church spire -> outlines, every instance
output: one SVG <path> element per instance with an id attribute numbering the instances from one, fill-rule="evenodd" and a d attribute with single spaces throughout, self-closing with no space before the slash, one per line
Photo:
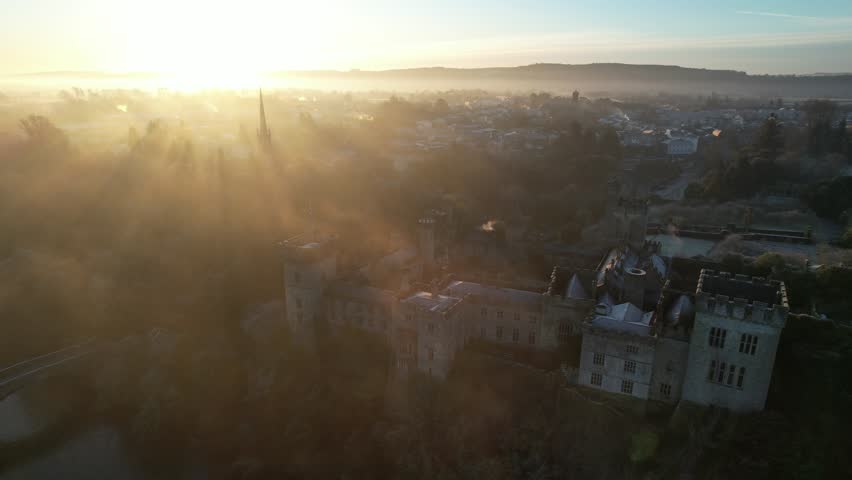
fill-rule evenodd
<path id="1" fill-rule="evenodd" d="M 271 150 L 271 132 L 267 124 L 263 100 L 262 89 L 259 89 L 259 127 L 257 131 L 258 141 L 262 149 L 266 151 Z"/>

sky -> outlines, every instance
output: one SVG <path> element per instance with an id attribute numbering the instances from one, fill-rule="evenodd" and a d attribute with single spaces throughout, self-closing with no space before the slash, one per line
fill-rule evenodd
<path id="1" fill-rule="evenodd" d="M 208 0 L 0 0 L 0 74 L 58 71 L 166 72 L 178 75 L 234 77 L 268 71 L 323 69 L 379 69 L 435 66 L 458 67 L 513 66 L 544 62 L 575 64 L 613 62 L 742 70 L 754 74 L 852 72 L 852 0 L 705 1 L 617 0 L 602 2 L 563 0 L 490 1 L 478 0 L 314 0 L 310 1 Z"/>

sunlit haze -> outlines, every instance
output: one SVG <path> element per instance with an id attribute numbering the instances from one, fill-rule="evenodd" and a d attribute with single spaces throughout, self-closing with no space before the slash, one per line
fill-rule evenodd
<path id="1" fill-rule="evenodd" d="M 852 71 L 852 3 L 841 0 L 806 2 L 786 1 L 721 1 L 687 5 L 677 1 L 609 2 L 606 8 L 594 8 L 589 2 L 565 1 L 506 2 L 478 0 L 464 3 L 444 0 L 426 2 L 364 1 L 179 1 L 33 0 L 4 2 L 0 25 L 0 74 L 58 71 L 161 72 L 178 86 L 236 86 L 254 83 L 258 72 L 321 69 L 380 69 L 434 66 L 461 67 L 512 66 L 542 62 L 565 63 L 611 62 L 665 64 L 746 71 L 752 73 L 806 73 Z"/>

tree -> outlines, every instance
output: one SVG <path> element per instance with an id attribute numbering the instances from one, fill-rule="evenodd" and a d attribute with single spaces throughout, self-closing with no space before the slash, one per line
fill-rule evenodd
<path id="1" fill-rule="evenodd" d="M 784 145 L 784 141 L 782 128 L 774 114 L 769 116 L 762 126 L 757 136 L 756 146 L 758 151 L 770 161 L 775 161 L 783 150 Z"/>
<path id="2" fill-rule="evenodd" d="M 574 90 L 572 94 L 572 101 L 576 104 L 579 100 L 580 95 L 579 91 L 575 90 Z"/>
<path id="3" fill-rule="evenodd" d="M 440 115 L 444 115 L 449 113 L 449 106 L 446 100 L 442 98 L 438 98 L 435 102 L 434 106 L 434 110 L 436 114 Z"/>
<path id="4" fill-rule="evenodd" d="M 30 116 L 19 121 L 19 126 L 24 132 L 27 138 L 30 143 L 50 146 L 67 147 L 69 142 L 65 133 L 57 127 L 46 117 L 35 115 Z"/>

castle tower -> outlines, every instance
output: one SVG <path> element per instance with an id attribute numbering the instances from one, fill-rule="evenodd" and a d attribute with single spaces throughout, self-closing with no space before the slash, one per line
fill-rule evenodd
<path id="1" fill-rule="evenodd" d="M 258 142 L 262 150 L 266 152 L 270 151 L 272 146 L 271 131 L 268 127 L 266 119 L 264 103 L 263 100 L 262 89 L 259 89 L 259 127 L 257 131 Z"/>
<path id="2" fill-rule="evenodd" d="M 300 238 L 284 241 L 284 267 L 286 314 L 287 322 L 295 340 L 307 346 L 312 347 L 319 322 L 323 321 L 325 292 L 329 284 L 336 276 L 336 252 L 333 240 L 318 241 L 306 241 Z"/>
<path id="3" fill-rule="evenodd" d="M 785 285 L 781 282 L 702 269 L 696 292 L 695 319 L 690 341 L 687 368 L 683 389 L 683 399 L 702 405 L 716 405 L 739 412 L 763 411 L 766 401 L 778 344 L 789 310 Z"/>

